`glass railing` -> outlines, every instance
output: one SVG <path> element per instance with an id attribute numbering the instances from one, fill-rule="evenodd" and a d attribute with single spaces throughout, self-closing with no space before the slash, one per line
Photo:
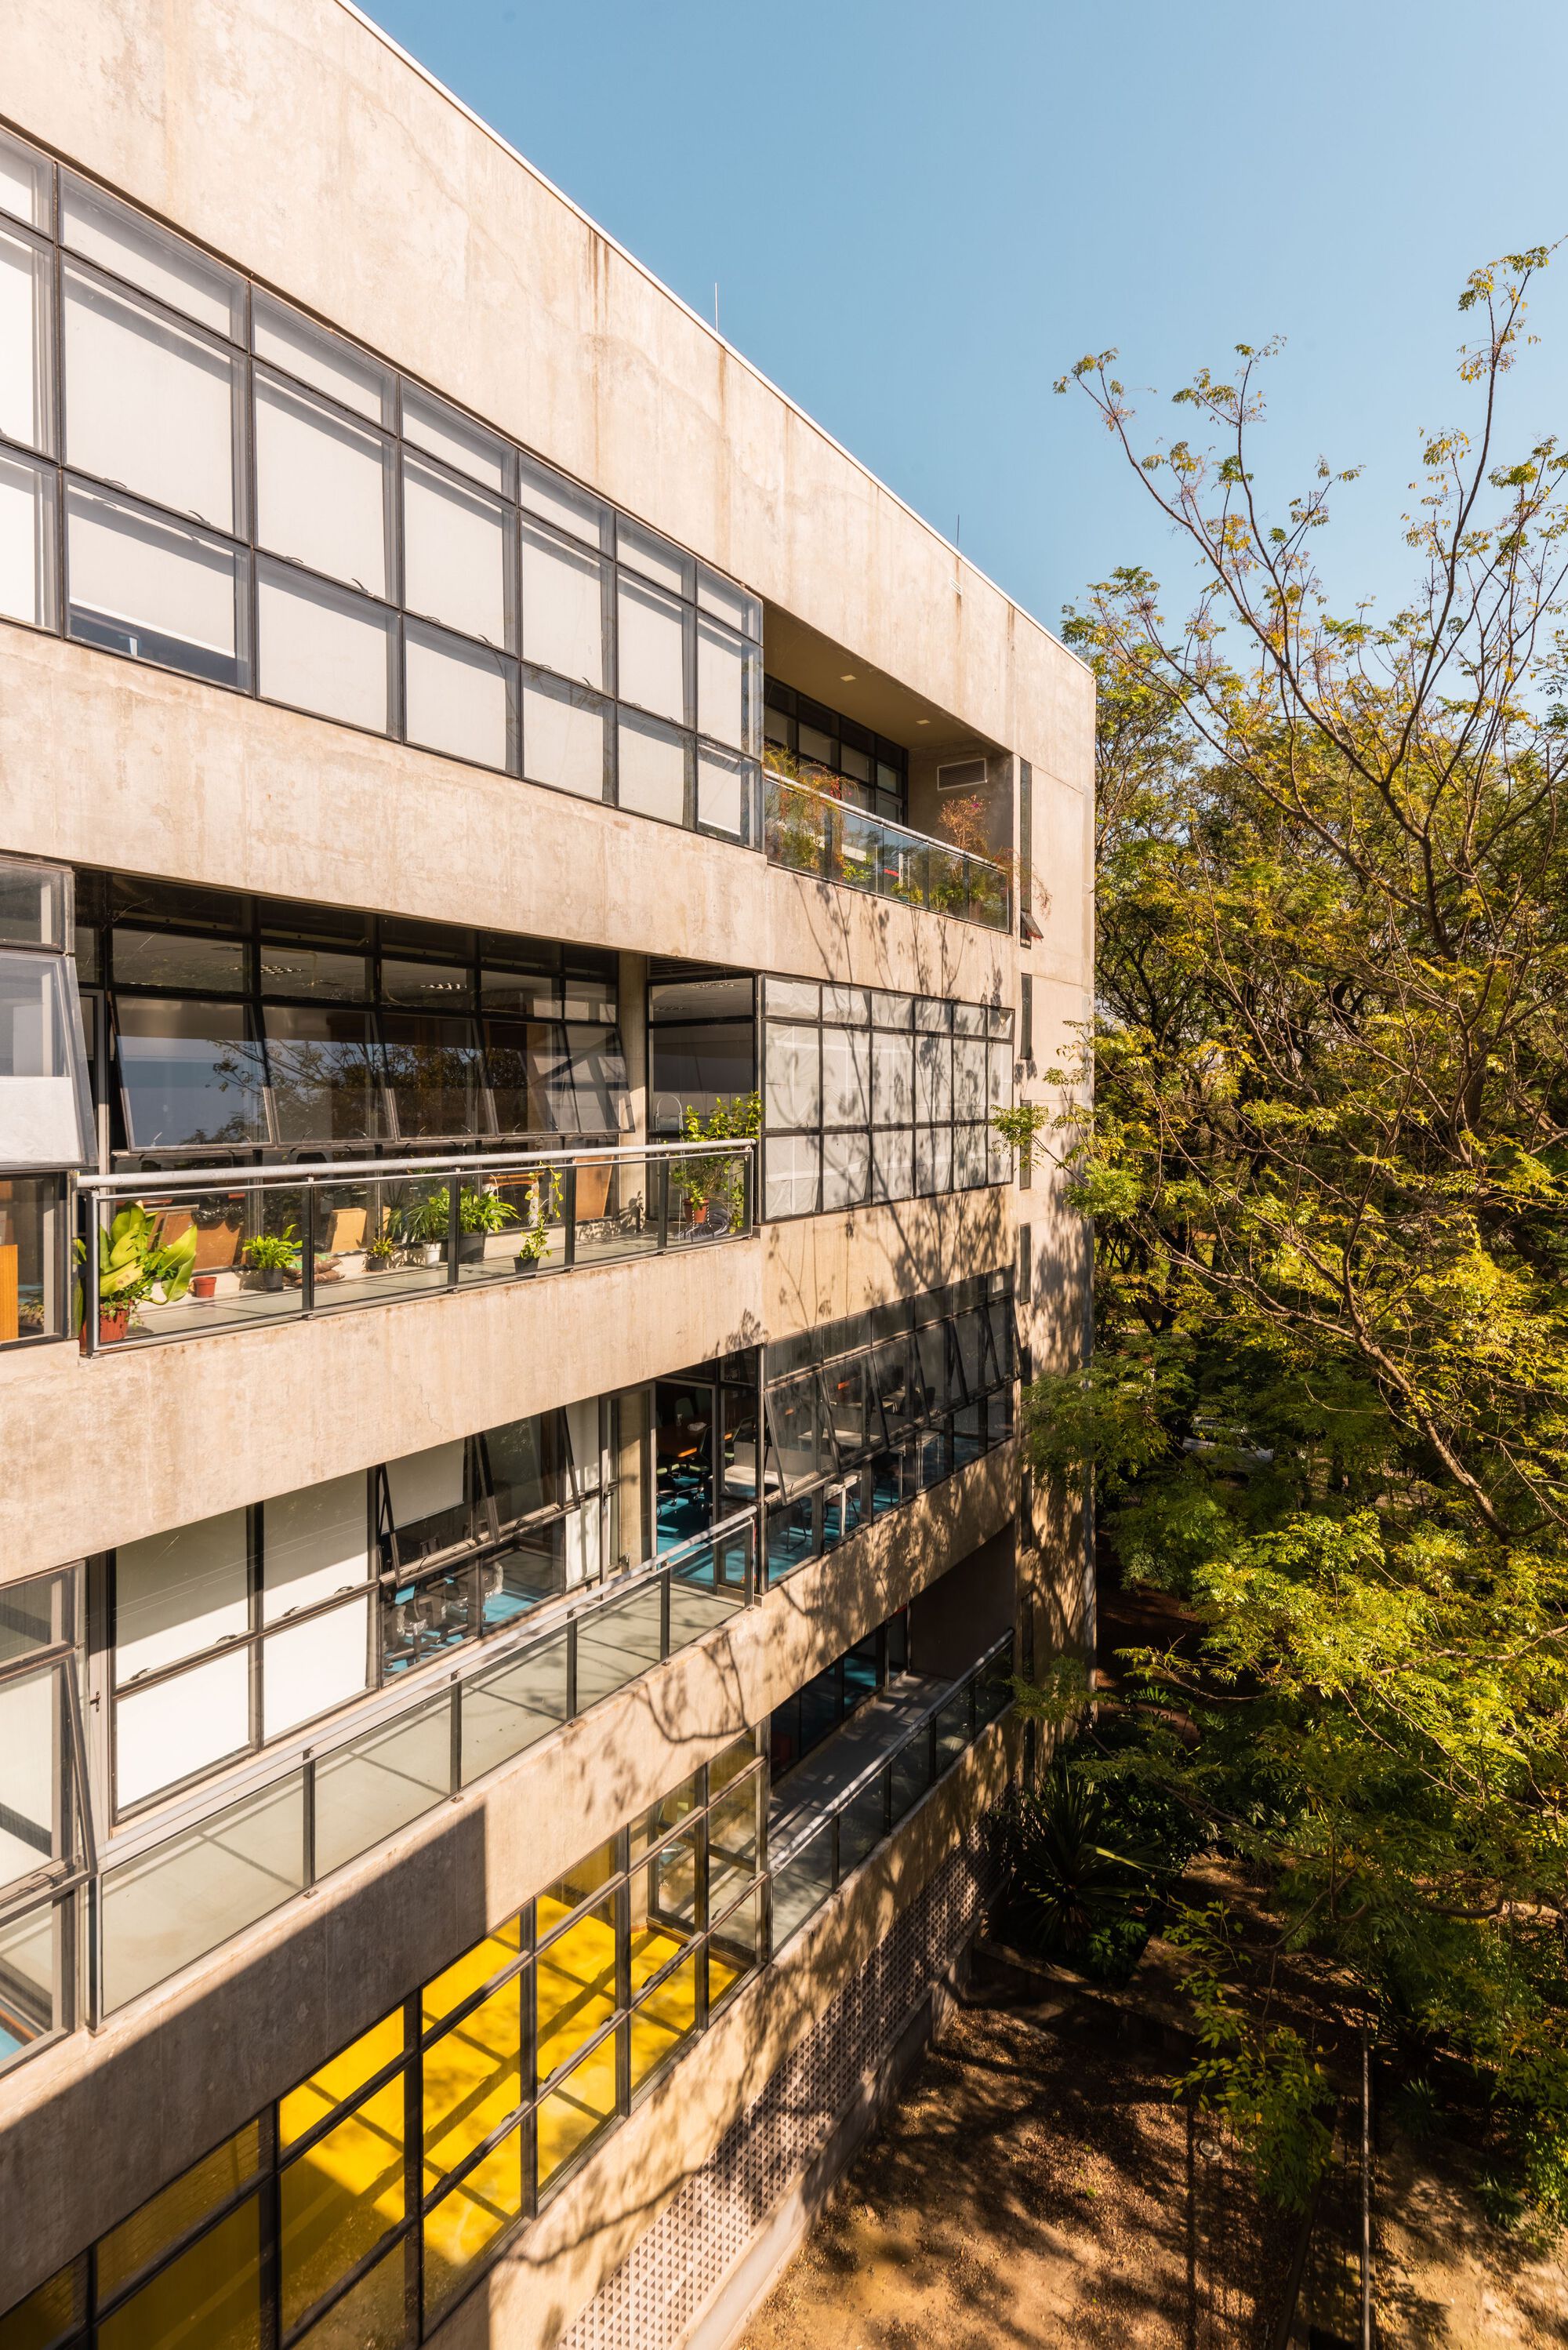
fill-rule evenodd
<path id="1" fill-rule="evenodd" d="M 1011 1702 L 1012 1635 L 1009 1633 L 997 1642 L 910 1727 L 876 1766 L 866 1771 L 836 1799 L 829 1813 L 794 1841 L 784 1857 L 770 1858 L 771 1948 L 775 1954 L 855 1869 L 861 1866 Z"/>
<path id="2" fill-rule="evenodd" d="M 713 1243 L 753 1232 L 754 1142 L 643 1144 L 564 1151 L 375 1159 L 88 1177 L 80 1181 L 76 1317 L 86 1353 L 293 1320 Z"/>
<path id="3" fill-rule="evenodd" d="M 545 1632 L 484 1647 L 426 1697 L 402 1692 L 368 1725 L 313 1747 L 292 1767 L 250 1783 L 219 1808 L 185 1820 L 118 1856 L 109 1853 L 91 1887 L 97 2020 L 156 1985 L 427 1814 L 479 1779 L 721 1625 L 755 1597 L 753 1516 L 746 1513 L 622 1580 Z"/>
<path id="4" fill-rule="evenodd" d="M 997 864 L 864 812 L 769 770 L 764 775 L 764 845 L 768 861 L 895 900 L 1005 931 L 1011 924 L 1011 900 L 1006 877 Z"/>

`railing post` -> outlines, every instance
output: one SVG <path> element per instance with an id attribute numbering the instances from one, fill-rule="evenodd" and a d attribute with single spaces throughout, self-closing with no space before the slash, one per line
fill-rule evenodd
<path id="1" fill-rule="evenodd" d="M 670 1653 L 670 1591 L 672 1570 L 667 1566 L 659 1579 L 660 1590 L 659 1627 L 659 1654 L 661 1661 L 667 1660 Z"/>
<path id="2" fill-rule="evenodd" d="M 457 1285 L 459 1274 L 462 1184 L 460 1172 L 452 1170 L 448 1178 L 448 1191 L 447 1286 L 451 1289 Z"/>
<path id="3" fill-rule="evenodd" d="M 316 1187 L 313 1179 L 306 1178 L 304 1188 L 303 1232 L 301 1265 L 301 1316 L 308 1316 L 314 1310 L 316 1241 Z"/>
<path id="4" fill-rule="evenodd" d="M 99 1194 L 94 1191 L 87 1195 L 91 1204 L 84 1238 L 83 1336 L 87 1353 L 91 1356 L 99 1352 L 100 1305 L 99 1274 L 102 1204 Z"/>
<path id="5" fill-rule="evenodd" d="M 317 1880 L 317 1803 L 316 1762 L 314 1754 L 307 1754 L 303 1764 L 303 1804 L 304 1839 L 303 1863 L 304 1883 L 306 1889 L 313 1887 Z"/>
<path id="6" fill-rule="evenodd" d="M 450 1690 L 451 1717 L 449 1727 L 450 1737 L 449 1794 L 454 1798 L 462 1792 L 462 1684 L 454 1674 Z"/>
<path id="7" fill-rule="evenodd" d="M 831 1882 L 833 1888 L 836 1889 L 841 1880 L 840 1834 L 842 1812 L 836 1809 L 831 1819 L 831 1839 L 832 1866 Z"/>
<path id="8" fill-rule="evenodd" d="M 658 1252 L 664 1253 L 669 1247 L 670 1200 L 671 1160 L 670 1155 L 663 1155 L 657 1163 L 659 1170 L 658 1224 Z"/>
<path id="9" fill-rule="evenodd" d="M 570 1721 L 577 1716 L 577 1617 L 572 1617 L 566 1626 L 566 1720 Z"/>
<path id="10" fill-rule="evenodd" d="M 573 1158 L 566 1163 L 563 1191 L 563 1263 L 568 1269 L 573 1268 L 576 1261 L 577 1211 L 577 1161 Z"/>

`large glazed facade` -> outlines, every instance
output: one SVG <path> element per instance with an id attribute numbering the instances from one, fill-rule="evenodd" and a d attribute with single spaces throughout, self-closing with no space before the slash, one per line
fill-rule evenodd
<path id="1" fill-rule="evenodd" d="M 1013 1435 L 1018 1379 L 1086 1342 L 1084 1238 L 1049 1183 L 1023 1189 L 992 1121 L 1063 1058 L 1089 1003 L 1092 683 L 1078 663 L 342 0 L 17 1 L 8 14 L 0 140 L 0 2347 L 722 2344 L 925 2021 L 984 1898 L 987 1819 L 1021 1762 L 1007 1671 L 1091 1637 L 1084 1524 L 1031 1492 Z"/>

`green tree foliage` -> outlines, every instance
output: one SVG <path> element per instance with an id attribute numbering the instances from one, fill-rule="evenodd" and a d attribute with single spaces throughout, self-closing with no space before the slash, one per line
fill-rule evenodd
<path id="1" fill-rule="evenodd" d="M 1262 1885 L 1282 1947 L 1309 1952 L 1351 2011 L 1370 2010 L 1414 2063 L 1437 2049 L 1463 2058 L 1487 2084 L 1519 2195 L 1542 2212 L 1568 2218 L 1568 845 L 1563 673 L 1568 455 L 1550 438 L 1505 454 L 1501 421 L 1538 251 L 1475 274 L 1459 302 L 1474 340 L 1459 358 L 1472 429 L 1431 434 L 1405 529 L 1420 584 L 1393 617 L 1331 608 L 1313 556 L 1344 474 L 1328 469 L 1272 519 L 1252 472 L 1267 350 L 1239 349 L 1233 382 L 1201 374 L 1175 396 L 1200 432 L 1143 455 L 1112 354 L 1081 362 L 1074 376 L 1198 565 L 1194 607 L 1173 623 L 1149 575 L 1125 569 L 1094 589 L 1068 632 L 1099 673 L 1098 996 L 1091 1117 L 1085 1070 L 1064 1072 L 1070 1107 L 1052 1123 L 1014 1112 L 1012 1140 L 1064 1166 L 1075 1204 L 1096 1219 L 1097 1357 L 1090 1372 L 1039 1379 L 1026 1400 L 1026 1438 L 1040 1472 L 1074 1481 L 1093 1466 L 1103 1522 L 1127 1572 L 1181 1594 L 1203 1627 L 1197 1657 L 1143 1655 L 1137 1687 L 1149 1726 L 1135 1767 L 1171 1789 Z M 1295 2035 L 1238 2022 L 1234 1939 L 1189 1918 L 1211 2026 L 1204 2094 L 1253 2112 L 1267 2171 L 1292 2194 L 1311 2167 L 1312 2067 Z"/>

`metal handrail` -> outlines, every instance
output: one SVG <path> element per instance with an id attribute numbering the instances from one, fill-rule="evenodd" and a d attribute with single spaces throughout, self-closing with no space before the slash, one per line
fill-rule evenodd
<path id="1" fill-rule="evenodd" d="M 317 1159 L 264 1164 L 230 1163 L 186 1169 L 79 1175 L 75 1183 L 78 1195 L 134 1193 L 179 1188 L 214 1189 L 251 1182 L 288 1187 L 364 1177 L 384 1180 L 461 1171 L 561 1168 L 562 1161 L 632 1163 L 655 1158 L 713 1157 L 756 1152 L 755 1138 L 724 1138 L 696 1141 L 686 1140 L 579 1147 L 569 1142 L 549 1151 L 428 1155 L 348 1160 Z"/>

